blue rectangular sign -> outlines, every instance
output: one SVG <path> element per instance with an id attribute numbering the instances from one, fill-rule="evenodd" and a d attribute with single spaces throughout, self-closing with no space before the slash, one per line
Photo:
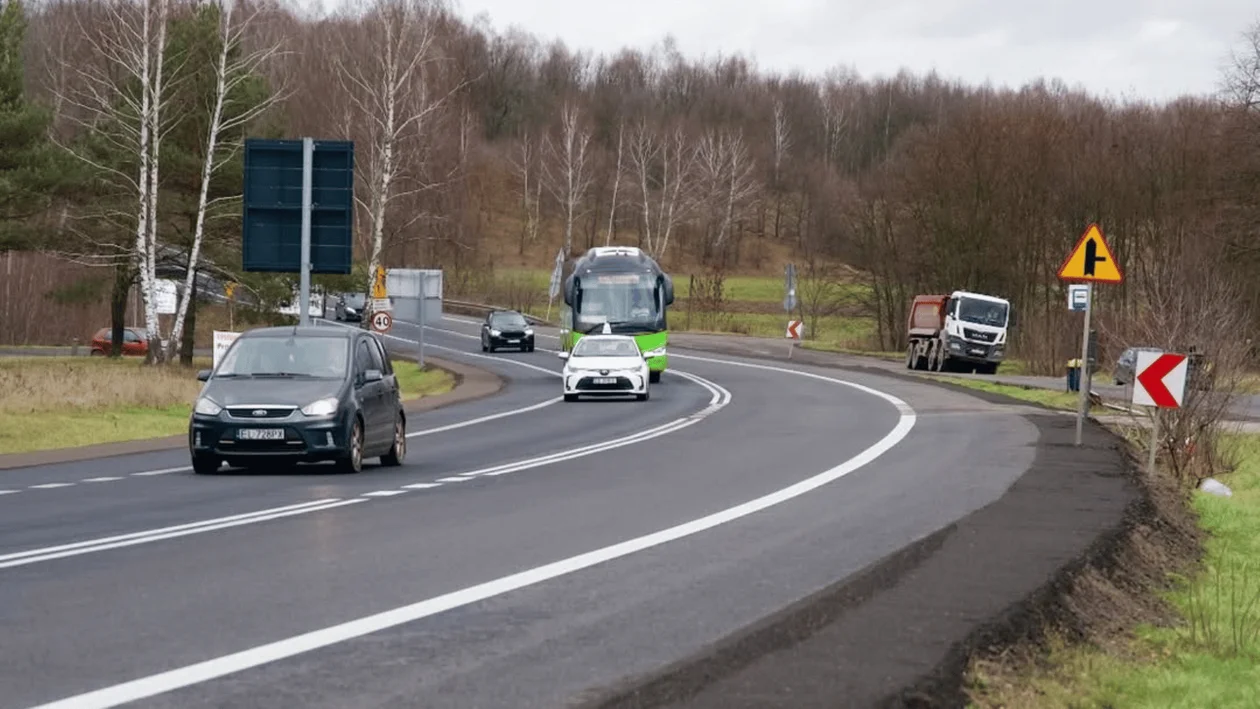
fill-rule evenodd
<path id="1" fill-rule="evenodd" d="M 243 271 L 297 273 L 301 270 L 303 140 L 272 140 L 250 138 L 245 142 L 242 241 Z M 312 162 L 311 272 L 315 274 L 350 274 L 353 242 L 354 182 L 354 146 L 352 141 L 315 141 Z"/>

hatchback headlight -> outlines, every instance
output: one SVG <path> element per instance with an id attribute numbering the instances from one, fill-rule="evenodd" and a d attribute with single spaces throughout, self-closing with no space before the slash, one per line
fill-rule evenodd
<path id="1" fill-rule="evenodd" d="M 301 412 L 305 415 L 311 417 L 325 417 L 330 416 L 336 412 L 338 405 L 338 399 L 330 397 L 318 400 L 301 408 Z"/>
<path id="2" fill-rule="evenodd" d="M 194 412 L 198 414 L 210 416 L 216 416 L 222 411 L 222 407 L 208 398 L 202 397 L 197 399 L 194 408 Z"/>

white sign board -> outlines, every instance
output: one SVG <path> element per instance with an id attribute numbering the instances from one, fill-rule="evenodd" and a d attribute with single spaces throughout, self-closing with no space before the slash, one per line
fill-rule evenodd
<path id="1" fill-rule="evenodd" d="M 175 281 L 167 279 L 158 279 L 154 281 L 155 297 L 155 304 L 157 313 L 161 315 L 172 315 L 176 313 L 177 307 L 177 285 Z"/>
<path id="2" fill-rule="evenodd" d="M 1165 408 L 1179 408 L 1183 405 L 1188 369 L 1188 357 L 1180 354 L 1155 351 L 1138 351 L 1134 369 L 1135 375 L 1133 384 L 1132 403 L 1138 406 Z"/>
<path id="3" fill-rule="evenodd" d="M 383 298 L 381 299 L 372 299 L 370 302 L 370 309 L 374 312 L 388 312 L 393 310 L 392 300 L 389 298 Z"/>
<path id="4" fill-rule="evenodd" d="M 233 342 L 239 337 L 240 333 L 227 331 L 213 331 L 213 352 L 212 356 L 213 368 L 217 369 L 223 357 Z"/>
<path id="5" fill-rule="evenodd" d="M 1076 311 L 1083 312 L 1086 310 L 1089 296 L 1089 285 L 1085 284 L 1071 284 L 1068 288 L 1068 307 L 1070 311 Z"/>

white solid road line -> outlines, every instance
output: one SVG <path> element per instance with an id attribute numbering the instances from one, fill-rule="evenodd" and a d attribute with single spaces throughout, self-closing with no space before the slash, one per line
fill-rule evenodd
<path id="1" fill-rule="evenodd" d="M 916 414 L 907 403 L 891 395 L 846 381 L 791 369 L 766 366 L 762 368 L 818 379 L 868 392 L 892 404 L 899 413 L 899 421 L 887 435 L 857 455 L 823 472 L 779 490 L 727 509 L 672 527 L 565 559 L 408 605 L 245 650 L 45 704 L 35 709 L 91 709 L 112 707 L 193 685 L 424 618 L 566 575 L 702 532 L 784 503 L 841 478 L 871 463 L 903 440 L 915 426 Z M 715 359 L 711 361 L 735 365 L 744 364 Z"/>
<path id="2" fill-rule="evenodd" d="M 333 498 L 221 518 L 93 540 L 9 554 L 0 556 L 0 569 L 4 569 L 67 557 L 91 553 L 152 542 L 319 511 L 368 501 L 362 498 L 344 500 Z"/>

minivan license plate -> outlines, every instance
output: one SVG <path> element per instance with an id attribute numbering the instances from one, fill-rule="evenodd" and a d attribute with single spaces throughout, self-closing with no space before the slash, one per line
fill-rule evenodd
<path id="1" fill-rule="evenodd" d="M 244 428 L 238 430 L 238 439 L 245 440 L 284 440 L 284 429 L 278 428 Z"/>

